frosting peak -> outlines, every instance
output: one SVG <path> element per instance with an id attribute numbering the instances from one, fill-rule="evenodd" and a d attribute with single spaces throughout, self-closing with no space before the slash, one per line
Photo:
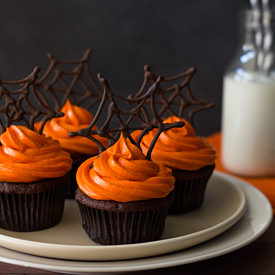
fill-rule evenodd
<path id="1" fill-rule="evenodd" d="M 71 153 L 90 155 L 98 154 L 99 149 L 97 145 L 92 141 L 84 137 L 79 136 L 71 137 L 69 135 L 70 132 L 76 132 L 81 129 L 87 128 L 92 121 L 93 117 L 91 113 L 87 110 L 81 107 L 71 104 L 68 99 L 65 104 L 60 111 L 64 113 L 64 116 L 59 118 L 54 118 L 47 122 L 44 127 L 43 132 L 46 135 L 58 140 L 63 148 L 67 151 Z M 103 138 L 96 136 L 96 139 L 100 140 L 101 143 L 105 144 L 108 142 Z M 36 123 L 36 129 L 39 129 L 40 123 Z"/>
<path id="2" fill-rule="evenodd" d="M 195 130 L 189 122 L 182 118 L 171 116 L 163 121 L 163 123 L 173 123 L 178 121 L 182 121 L 186 124 L 180 128 L 173 128 L 161 133 L 153 149 L 151 157 L 153 161 L 174 169 L 185 170 L 196 170 L 209 165 L 213 165 L 216 157 L 216 152 L 208 142 L 202 137 L 196 136 Z M 154 129 L 144 136 L 141 143 L 142 152 L 147 153 L 150 145 L 158 129 Z M 132 135 L 136 138 L 137 132 Z"/>
<path id="3" fill-rule="evenodd" d="M 22 151 L 28 148 L 32 148 L 41 147 L 46 143 L 46 138 L 41 135 L 25 127 L 13 125 L 6 129 L 5 133 L 2 134 L 0 138 L 1 142 L 4 147 L 10 147 L 11 149 L 20 150 Z"/>
<path id="4" fill-rule="evenodd" d="M 66 123 L 70 126 L 77 126 L 85 124 L 89 124 L 93 119 L 93 117 L 88 110 L 85 109 L 76 105 L 72 105 L 68 99 L 67 99 L 61 111 L 62 112 L 65 114 L 63 121 L 64 125 Z"/>
<path id="5" fill-rule="evenodd" d="M 110 200 L 122 202 L 145 200 L 155 198 L 162 198 L 167 196 L 174 188 L 174 178 L 170 169 L 151 161 L 148 161 L 140 150 L 127 139 L 121 135 L 119 140 L 112 146 L 105 151 L 98 157 L 94 157 L 87 160 L 79 167 L 76 177 L 79 188 L 88 196 L 94 199 L 101 200 Z"/>
<path id="6" fill-rule="evenodd" d="M 9 182 L 31 182 L 47 178 L 51 178 L 60 177 L 66 174 L 71 169 L 72 161 L 69 154 L 63 150 L 57 141 L 39 134 L 23 126 L 12 125 L 6 129 L 6 130 L 0 137 L 0 181 Z"/>

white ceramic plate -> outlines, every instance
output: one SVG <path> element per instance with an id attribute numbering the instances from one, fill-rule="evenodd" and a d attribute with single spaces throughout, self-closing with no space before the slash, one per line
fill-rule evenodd
<path id="1" fill-rule="evenodd" d="M 74 200 L 70 200 L 66 201 L 64 217 L 59 225 L 46 230 L 25 233 L 9 231 L 0 228 L 0 242 L 2 246 L 10 249 L 35 255 L 62 259 L 79 260 L 117 260 L 139 258 L 164 254 L 172 252 L 196 245 L 212 238 L 222 233 L 238 221 L 245 212 L 245 197 L 242 191 L 236 186 L 222 177 L 215 174 L 209 182 L 206 193 L 205 200 L 201 208 L 188 214 L 167 216 L 164 233 L 161 240 L 137 244 L 101 246 L 91 241 L 81 227 L 81 220 L 79 210 Z"/>
<path id="2" fill-rule="evenodd" d="M 12 264 L 52 271 L 68 273 L 86 274 L 104 274 L 130 272 L 152 269 L 162 268 L 180 265 L 208 259 L 228 253 L 238 249 L 250 243 L 256 239 L 267 229 L 271 222 L 273 215 L 271 205 L 263 194 L 255 188 L 241 180 L 221 173 L 216 172 L 214 176 L 228 180 L 236 186 L 242 189 L 246 197 L 247 205 L 247 210 L 238 223 L 221 235 L 207 242 L 197 246 L 174 253 L 148 258 L 132 260 L 112 261 L 74 261 L 53 259 L 29 255 L 0 247 L 0 261 Z"/>

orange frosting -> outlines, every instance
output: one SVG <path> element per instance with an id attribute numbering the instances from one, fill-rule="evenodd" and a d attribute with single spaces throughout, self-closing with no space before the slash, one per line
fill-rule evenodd
<path id="1" fill-rule="evenodd" d="M 142 200 L 146 200 L 154 198 L 165 198 L 174 188 L 174 178 L 171 169 L 151 161 L 147 160 L 141 151 L 127 139 L 121 135 L 120 139 L 116 143 L 101 154 L 100 157 L 95 156 L 82 163 L 77 172 L 76 177 L 79 188 L 88 196 L 94 199 L 101 200 L 111 200 L 121 202 L 125 202 Z M 93 168 L 90 167 L 93 163 Z"/>
<path id="2" fill-rule="evenodd" d="M 99 151 L 98 146 L 94 142 L 87 138 L 78 136 L 72 137 L 68 136 L 70 132 L 75 132 L 83 128 L 87 128 L 92 121 L 93 117 L 88 110 L 78 106 L 71 104 L 68 99 L 65 104 L 61 110 L 64 114 L 64 116 L 59 118 L 54 118 L 47 122 L 44 127 L 43 132 L 46 135 L 58 140 L 63 149 L 71 153 L 83 154 L 90 155 L 96 155 Z M 107 145 L 107 140 L 99 136 L 95 136 L 96 139 L 100 141 L 103 145 Z M 40 129 L 41 122 L 35 124 L 36 131 Z"/>
<path id="3" fill-rule="evenodd" d="M 213 165 L 216 158 L 216 153 L 210 144 L 202 137 L 196 136 L 195 130 L 190 123 L 183 119 L 175 116 L 171 116 L 162 122 L 167 123 L 173 123 L 178 121 L 182 121 L 186 124 L 180 128 L 173 128 L 161 133 L 153 149 L 151 157 L 153 161 L 164 165 L 173 169 L 186 170 L 196 170 L 209 165 Z M 154 129 L 142 138 L 141 145 L 142 151 L 146 154 L 151 143 L 158 129 Z M 139 131 L 132 134 L 135 138 L 139 135 Z"/>
<path id="4" fill-rule="evenodd" d="M 32 182 L 47 178 L 54 178 L 63 176 L 71 169 L 72 161 L 69 154 L 63 150 L 57 141 L 39 134 L 23 126 L 18 126 L 12 125 L 6 129 L 6 130 L 0 137 L 0 182 Z"/>

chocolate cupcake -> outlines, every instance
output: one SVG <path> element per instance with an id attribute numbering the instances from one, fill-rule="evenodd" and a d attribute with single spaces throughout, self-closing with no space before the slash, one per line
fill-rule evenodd
<path id="1" fill-rule="evenodd" d="M 80 166 L 77 172 L 77 180 L 78 188 L 76 194 L 76 200 L 79 206 L 82 218 L 82 224 L 84 229 L 90 238 L 94 241 L 105 245 L 137 243 L 158 240 L 162 234 L 168 209 L 173 199 L 174 179 L 171 169 L 146 159 L 144 155 L 138 147 L 130 142 L 130 140 L 121 135 L 119 140 L 112 146 L 106 150 L 98 157 L 94 157 L 87 160 Z"/>
<path id="2" fill-rule="evenodd" d="M 207 183 L 214 169 L 216 155 L 215 151 L 209 143 L 204 138 L 197 136 L 191 124 L 184 119 L 172 116 L 162 122 L 164 123 L 171 123 L 181 121 L 185 123 L 185 126 L 181 128 L 174 128 L 164 132 L 160 136 L 157 141 L 151 155 L 153 161 L 171 168 L 174 176 L 176 180 L 175 185 L 175 198 L 169 210 L 169 213 L 182 213 L 193 210 L 200 207 L 203 202 L 205 192 Z M 158 129 L 154 129 L 142 138 L 141 145 L 142 151 L 146 153 Z M 134 132 L 134 136 L 138 134 Z"/>
<path id="3" fill-rule="evenodd" d="M 48 137 L 58 140 L 62 148 L 66 151 L 70 153 L 73 161 L 70 180 L 68 181 L 67 188 L 67 198 L 74 198 L 77 184 L 75 176 L 79 165 L 87 159 L 98 154 L 99 150 L 97 144 L 87 138 L 78 136 L 74 137 L 70 137 L 69 134 L 70 132 L 74 132 L 86 127 L 93 121 L 93 117 L 89 111 L 81 107 L 71 104 L 67 98 L 65 105 L 62 107 L 61 112 L 64 113 L 64 117 L 54 118 L 48 121 L 45 125 L 43 130 L 43 134 Z M 96 136 L 103 144 L 107 144 L 107 140 L 103 138 Z M 41 123 L 38 123 L 34 126 L 39 129 Z"/>
<path id="4" fill-rule="evenodd" d="M 68 180 L 68 173 L 71 169 L 72 161 L 69 154 L 62 149 L 58 142 L 50 138 L 44 136 L 23 126 L 11 125 L 6 130 L 0 137 L 0 218 L 0 227 L 5 229 L 17 231 L 31 231 L 44 229 L 53 226 L 59 222 L 63 213 L 66 188 L 66 184 Z"/>

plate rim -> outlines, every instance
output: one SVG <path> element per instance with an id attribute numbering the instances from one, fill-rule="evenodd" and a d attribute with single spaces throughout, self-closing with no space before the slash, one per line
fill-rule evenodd
<path id="1" fill-rule="evenodd" d="M 52 252 L 52 258 L 64 260 L 91 260 L 95 261 L 122 260 L 126 260 L 150 257 L 171 253 L 194 246 L 209 240 L 221 234 L 232 226 L 242 217 L 246 210 L 246 199 L 244 194 L 240 188 L 230 182 L 229 180 L 224 179 L 223 183 L 228 185 L 236 197 L 238 197 L 239 203 L 234 210 L 233 214 L 227 216 L 221 221 L 201 230 L 180 236 L 153 241 L 134 244 L 118 245 L 79 245 L 59 244 L 28 240 L 18 237 L 9 236 L 4 233 L 0 233 L 0 241 L 2 241 L 2 246 L 9 249 L 19 252 L 37 256 L 49 257 Z M 74 257 L 78 253 L 91 253 L 92 256 L 86 258 Z M 97 252 L 101 254 L 110 253 L 110 256 L 106 256 L 99 259 Z M 67 255 L 63 257 L 63 252 L 69 249 L 73 250 Z M 216 181 L 215 184 L 219 184 L 219 176 L 215 174 L 214 176 Z M 149 250 L 144 254 L 144 250 L 148 248 L 152 248 Z M 20 246 L 16 250 L 15 248 L 16 244 Z M 116 250 L 118 255 L 122 254 L 122 256 L 116 256 Z M 185 243 L 189 241 L 189 245 Z M 44 253 L 40 251 L 44 249 Z M 36 248 L 41 247 L 41 250 Z M 62 255 L 59 257 L 55 255 L 57 255 Z M 28 248 L 24 248 L 25 245 Z"/>
<path id="2" fill-rule="evenodd" d="M 144 263 L 136 265 L 127 265 L 126 262 L 134 262 L 140 259 L 126 260 L 119 261 L 124 264 L 125 262 L 126 266 L 106 267 L 85 266 L 81 267 L 69 267 L 64 264 L 55 263 L 59 259 L 49 259 L 52 264 L 37 263 L 32 259 L 24 260 L 11 258 L 0 256 L 0 261 L 10 264 L 40 269 L 45 270 L 67 272 L 78 272 L 82 273 L 101 272 L 109 273 L 114 272 L 124 272 L 139 271 L 153 269 L 164 268 L 196 262 L 208 259 L 226 254 L 236 250 L 249 244 L 262 235 L 271 224 L 273 217 L 273 213 L 271 205 L 265 195 L 259 190 L 245 181 L 230 175 L 220 172 L 214 172 L 217 174 L 230 180 L 236 181 L 234 183 L 241 186 L 245 189 L 246 187 L 259 196 L 260 195 L 262 202 L 265 206 L 267 216 L 264 224 L 257 232 L 244 238 L 243 241 L 223 248 L 218 250 L 206 253 L 204 255 L 194 256 L 185 259 L 179 258 L 175 258 L 176 256 L 181 254 L 181 250 L 170 255 L 174 254 L 174 259 L 170 259 L 169 262 L 155 262 L 161 257 L 165 256 L 165 255 L 147 258 L 149 260 Z M 13 251 L 11 251 L 17 255 L 26 254 Z M 28 257 L 40 258 L 39 256 L 27 255 Z M 100 263 L 97 261 L 88 261 L 88 263 Z M 112 262 L 118 262 L 116 261 L 104 261 L 101 263 Z M 78 263 L 82 261 L 69 261 Z M 247 197 L 246 190 L 243 191 Z M 4 251 L 10 249 L 2 248 Z M 65 264 L 67 260 L 62 260 Z M 207 247 L 208 243 L 203 245 Z M 245 213 L 244 217 L 249 214 Z M 223 240 L 220 241 L 222 244 Z M 211 243 L 210 239 L 209 243 Z"/>

